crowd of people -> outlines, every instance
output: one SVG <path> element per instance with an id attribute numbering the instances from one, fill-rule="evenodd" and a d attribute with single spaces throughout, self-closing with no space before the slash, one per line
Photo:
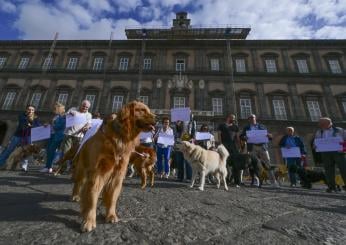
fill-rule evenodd
<path id="1" fill-rule="evenodd" d="M 237 124 L 235 115 L 229 114 L 224 122 L 218 126 L 213 136 L 207 124 L 202 124 L 200 128 L 196 129 L 196 122 L 192 117 L 187 125 L 182 120 L 171 123 L 169 117 L 163 117 L 160 123 L 156 125 L 155 131 L 146 134 L 140 140 L 142 145 L 154 148 L 157 153 L 156 173 L 159 178 L 169 178 L 170 175 L 174 175 L 178 181 L 190 181 L 192 174 L 191 166 L 184 158 L 183 154 L 175 148 L 173 144 L 167 144 L 157 140 L 161 134 L 171 136 L 176 144 L 182 141 L 190 141 L 208 150 L 214 150 L 218 144 L 223 144 L 230 154 L 226 164 L 232 168 L 238 154 L 247 154 L 253 158 L 258 159 L 263 167 L 268 173 L 272 187 L 279 187 L 277 180 L 274 173 L 275 165 L 271 163 L 267 143 L 254 143 L 248 142 L 248 132 L 254 130 L 266 130 L 266 126 L 257 121 L 256 115 L 252 114 L 248 118 L 248 123 L 241 131 Z M 84 100 L 78 108 L 70 108 L 66 113 L 64 105 L 57 102 L 53 110 L 54 116 L 51 121 L 51 136 L 47 142 L 45 167 L 39 171 L 45 173 L 53 173 L 53 161 L 57 156 L 61 156 L 74 147 L 78 146 L 91 126 L 91 121 L 93 117 L 89 111 L 90 101 Z M 0 155 L 0 167 L 5 165 L 7 159 L 16 147 L 30 144 L 31 128 L 49 125 L 41 122 L 36 113 L 34 106 L 28 105 L 25 112 L 19 115 L 18 124 L 14 134 Z M 288 171 L 289 180 L 292 187 L 296 187 L 298 181 L 297 172 L 305 167 L 303 163 L 306 158 L 306 150 L 302 138 L 296 135 L 293 127 L 286 127 L 286 134 L 280 139 L 279 147 L 284 148 L 299 147 L 300 156 L 288 157 L 283 159 Z M 345 184 L 346 182 L 346 162 L 345 153 L 340 151 L 319 152 L 320 160 L 324 167 L 326 178 L 327 192 L 336 191 L 335 174 L 336 165 Z M 318 128 L 315 134 L 315 139 L 321 139 L 331 137 L 339 137 L 346 142 L 346 132 L 341 128 L 335 127 L 330 118 L 324 117 L 319 120 Z M 66 118 L 68 114 L 85 118 L 84 122 L 66 128 Z M 201 140 L 195 137 L 197 132 L 210 134 L 210 138 Z M 236 186 L 242 185 L 242 178 L 236 175 L 233 179 Z M 269 142 L 274 137 L 268 132 L 266 136 Z M 93 118 L 99 118 L 100 114 L 96 113 Z M 25 163 L 22 169 L 27 170 Z"/>

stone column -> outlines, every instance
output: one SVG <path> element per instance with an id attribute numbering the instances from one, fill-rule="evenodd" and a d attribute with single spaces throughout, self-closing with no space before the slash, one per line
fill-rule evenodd
<path id="1" fill-rule="evenodd" d="M 107 102 L 109 102 L 108 99 L 110 95 L 110 80 L 104 80 L 103 82 L 103 86 L 102 91 L 99 92 L 99 97 L 98 102 L 96 106 L 96 110 L 100 112 L 100 113 L 104 115 L 110 113 L 109 107 L 108 109 L 110 103 Z"/>
<path id="2" fill-rule="evenodd" d="M 259 70 L 259 64 L 257 54 L 257 50 L 255 49 L 251 49 L 251 57 L 253 65 L 253 70 L 254 72 L 258 72 Z"/>
<path id="3" fill-rule="evenodd" d="M 321 59 L 320 55 L 319 55 L 317 50 L 311 50 L 312 55 L 314 64 L 315 64 L 315 69 L 316 71 L 314 72 L 323 72 L 322 67 Z"/>
<path id="4" fill-rule="evenodd" d="M 263 119 L 269 119 L 270 117 L 268 113 L 266 96 L 265 96 L 263 83 L 256 83 L 257 97 L 258 104 L 260 116 Z"/>
<path id="5" fill-rule="evenodd" d="M 76 87 L 74 88 L 71 97 L 72 95 L 72 102 L 71 107 L 78 107 L 80 105 L 84 91 L 82 87 L 83 80 L 77 80 Z"/>
<path id="6" fill-rule="evenodd" d="M 330 86 L 326 80 L 322 85 L 323 90 L 323 94 L 326 104 L 327 108 L 325 108 L 326 110 L 326 114 L 333 120 L 341 120 L 340 114 L 337 109 L 338 107 L 338 105 L 334 96 L 331 90 Z"/>
<path id="7" fill-rule="evenodd" d="M 304 115 L 303 110 L 304 107 L 299 97 L 297 90 L 296 84 L 294 83 L 288 83 L 288 87 L 290 96 L 293 104 L 292 103 L 293 114 L 292 118 L 295 120 L 306 120 L 306 116 Z"/>
<path id="8" fill-rule="evenodd" d="M 43 105 L 42 108 L 44 110 L 50 111 L 55 102 L 55 97 L 56 87 L 57 81 L 55 80 L 51 80 L 50 83 L 50 85 L 48 89 L 44 98 L 45 100 Z"/>
<path id="9" fill-rule="evenodd" d="M 281 49 L 281 54 L 283 61 L 284 68 L 284 72 L 291 72 L 291 70 L 289 64 L 289 59 L 287 49 Z"/>

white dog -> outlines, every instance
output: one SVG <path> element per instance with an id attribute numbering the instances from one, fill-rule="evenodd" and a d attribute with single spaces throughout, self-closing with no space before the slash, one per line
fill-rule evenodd
<path id="1" fill-rule="evenodd" d="M 203 191 L 205 183 L 205 176 L 210 173 L 216 177 L 217 181 L 217 188 L 221 187 L 220 186 L 220 174 L 223 181 L 225 189 L 228 190 L 226 182 L 227 170 L 226 165 L 226 161 L 229 155 L 227 149 L 222 145 L 218 146 L 217 151 L 207 150 L 197 145 L 195 145 L 187 141 L 183 141 L 182 143 L 177 145 L 177 147 L 183 154 L 185 159 L 191 164 L 192 170 L 192 179 L 191 188 L 193 187 L 197 174 L 200 173 L 201 175 L 201 183 L 199 189 Z"/>

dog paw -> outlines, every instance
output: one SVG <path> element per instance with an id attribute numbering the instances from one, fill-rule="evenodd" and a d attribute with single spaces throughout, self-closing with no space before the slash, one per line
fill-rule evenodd
<path id="1" fill-rule="evenodd" d="M 116 223 L 120 220 L 119 219 L 116 214 L 111 214 L 113 215 L 108 215 L 105 220 L 107 224 L 108 223 Z"/>
<path id="2" fill-rule="evenodd" d="M 146 185 L 142 185 L 141 188 L 143 191 L 146 187 Z"/>
<path id="3" fill-rule="evenodd" d="M 220 187 L 220 185 L 217 185 L 217 189 L 221 188 Z"/>
<path id="4" fill-rule="evenodd" d="M 202 191 L 204 191 L 204 188 L 202 187 L 197 188 Z"/>
<path id="5" fill-rule="evenodd" d="M 92 220 L 88 221 L 83 221 L 82 225 L 81 226 L 81 231 L 84 232 L 89 232 L 96 228 L 96 221 L 91 221 Z"/>
<path id="6" fill-rule="evenodd" d="M 71 201 L 75 202 L 79 202 L 80 201 L 80 197 L 78 195 L 74 195 L 73 197 L 72 195 Z"/>
<path id="7" fill-rule="evenodd" d="M 227 186 L 225 186 L 225 190 L 228 191 L 229 190 Z"/>

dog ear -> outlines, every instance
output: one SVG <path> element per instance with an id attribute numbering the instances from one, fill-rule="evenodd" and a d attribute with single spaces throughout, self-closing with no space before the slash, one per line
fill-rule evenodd
<path id="1" fill-rule="evenodd" d="M 132 129 L 134 128 L 135 124 L 135 120 L 134 115 L 135 107 L 137 103 L 138 102 L 133 101 L 123 107 L 118 113 L 117 118 L 118 122 L 120 122 L 121 126 L 121 132 L 122 132 L 124 136 L 130 137 Z"/>

